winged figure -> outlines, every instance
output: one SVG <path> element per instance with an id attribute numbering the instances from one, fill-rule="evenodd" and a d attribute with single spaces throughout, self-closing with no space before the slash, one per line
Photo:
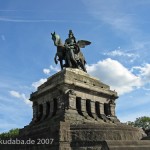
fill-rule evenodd
<path id="1" fill-rule="evenodd" d="M 79 40 L 77 43 L 77 45 L 81 48 L 86 48 L 84 47 L 91 44 L 91 42 L 90 41 L 84 40 Z"/>

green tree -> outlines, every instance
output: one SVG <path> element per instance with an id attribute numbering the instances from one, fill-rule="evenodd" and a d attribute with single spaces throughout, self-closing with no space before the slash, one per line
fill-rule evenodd
<path id="1" fill-rule="evenodd" d="M 145 130 L 150 129 L 150 117 L 143 116 L 143 117 L 136 118 L 136 120 L 134 122 L 128 121 L 127 124 L 135 127 L 139 127 L 144 129 Z"/>
<path id="2" fill-rule="evenodd" d="M 1 139 L 6 138 L 12 138 L 17 136 L 18 134 L 19 136 L 19 129 L 17 128 L 13 129 L 12 129 L 7 132 L 1 133 L 0 136 Z"/>
<path id="3" fill-rule="evenodd" d="M 135 122 L 134 123 L 135 128 L 136 127 L 140 127 L 144 129 L 145 130 L 150 129 L 150 117 L 143 116 L 143 117 L 136 118 Z"/>

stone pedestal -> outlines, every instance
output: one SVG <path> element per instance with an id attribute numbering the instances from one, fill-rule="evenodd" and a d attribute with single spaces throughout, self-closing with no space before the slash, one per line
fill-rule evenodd
<path id="1" fill-rule="evenodd" d="M 113 123 L 115 122 L 119 122 L 115 114 L 115 101 L 118 97 L 116 91 L 111 91 L 109 86 L 99 81 L 98 79 L 91 77 L 86 73 L 80 70 L 76 69 L 68 69 L 68 68 L 60 72 L 59 72 L 48 79 L 44 84 L 40 86 L 36 92 L 31 94 L 31 98 L 30 99 L 33 103 L 33 117 L 32 124 L 35 124 L 48 118 L 56 117 L 59 118 L 58 121 L 71 121 L 73 124 L 78 122 L 83 123 L 89 122 L 93 123 L 93 121 L 97 123 L 99 122 L 109 122 Z"/>
<path id="2" fill-rule="evenodd" d="M 150 143 L 146 141 L 141 141 L 142 135 L 138 128 L 134 128 L 123 124 L 119 121 L 115 113 L 115 101 L 118 97 L 116 91 L 111 91 L 109 86 L 101 82 L 97 79 L 90 76 L 86 73 L 80 70 L 76 69 L 66 69 L 61 71 L 49 78 L 45 83 L 40 86 L 36 92 L 32 93 L 30 99 L 33 103 L 33 119 L 29 125 L 20 130 L 19 139 L 26 139 L 30 138 L 35 140 L 39 139 L 55 139 L 51 144 L 30 145 L 28 148 L 27 145 L 23 145 L 20 150 L 32 150 L 36 149 L 53 150 L 117 150 L 122 149 L 131 150 L 146 150 L 150 149 Z"/>

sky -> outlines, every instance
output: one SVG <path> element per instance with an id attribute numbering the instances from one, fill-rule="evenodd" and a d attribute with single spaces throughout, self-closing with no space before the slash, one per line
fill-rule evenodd
<path id="1" fill-rule="evenodd" d="M 29 100 L 31 93 L 35 91 L 38 86 L 46 81 L 48 77 L 54 74 L 60 70 L 60 66 L 54 63 L 54 58 L 56 51 L 56 49 L 51 38 L 51 33 L 55 31 L 61 38 L 63 43 L 68 36 L 68 32 L 71 28 L 77 40 L 87 40 L 93 43 L 82 50 L 87 62 L 86 67 L 90 75 L 99 78 L 99 80 L 106 84 L 110 85 L 110 88 L 118 92 L 119 97 L 116 101 L 116 114 L 121 122 L 133 121 L 137 118 L 143 116 L 150 116 L 150 111 L 149 107 L 150 103 L 150 34 L 150 17 L 149 13 L 150 5 L 150 0 L 144 0 L 140 1 L 134 0 L 130 1 L 120 0 L 78 0 L 74 1 L 66 0 L 13 0 L 0 0 L 0 133 L 5 132 L 13 128 L 22 128 L 30 123 L 32 116 L 32 104 Z"/>

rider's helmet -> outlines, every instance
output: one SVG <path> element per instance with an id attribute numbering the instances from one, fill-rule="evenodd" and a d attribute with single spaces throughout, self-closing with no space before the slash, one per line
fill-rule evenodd
<path id="1" fill-rule="evenodd" d="M 75 43 L 76 43 L 76 38 L 75 38 L 73 33 L 72 30 L 69 30 L 69 35 L 68 33 L 69 38 L 73 38 Z"/>

